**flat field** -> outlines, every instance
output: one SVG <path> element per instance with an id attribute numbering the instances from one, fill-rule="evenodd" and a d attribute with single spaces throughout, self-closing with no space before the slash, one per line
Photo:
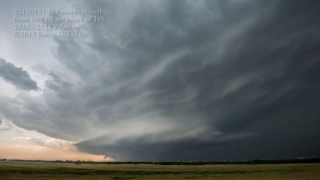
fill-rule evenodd
<path id="1" fill-rule="evenodd" d="M 230 164 L 190 165 L 170 165 L 148 164 L 113 164 L 77 163 L 36 162 L 8 161 L 4 161 L 0 163 L 0 180 L 7 180 L 61 180 L 75 179 L 80 180 L 120 180 L 129 179 L 157 180 L 170 179 L 174 180 L 183 179 L 194 179 L 213 180 L 218 179 L 227 180 L 231 179 L 244 180 L 265 180 L 269 179 L 282 180 L 320 180 L 320 164 L 315 163 L 305 164 Z"/>

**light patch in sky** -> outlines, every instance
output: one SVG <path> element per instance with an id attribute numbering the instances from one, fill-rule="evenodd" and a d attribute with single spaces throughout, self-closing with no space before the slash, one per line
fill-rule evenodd
<path id="1" fill-rule="evenodd" d="M 8 120 L 2 120 L 0 124 L 0 150 L 1 158 L 13 159 L 36 160 L 72 160 L 95 161 L 110 161 L 113 159 L 104 155 L 93 154 L 81 152 L 73 145 L 75 143 L 68 141 L 64 140 L 50 137 L 41 133 L 34 131 L 27 130 L 16 126 L 15 124 Z"/>

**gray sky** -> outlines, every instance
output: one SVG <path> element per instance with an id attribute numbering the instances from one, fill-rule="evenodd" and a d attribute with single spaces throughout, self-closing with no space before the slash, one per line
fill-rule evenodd
<path id="1" fill-rule="evenodd" d="M 72 142 L 80 150 L 87 153 L 106 154 L 117 160 L 133 160 L 137 161 L 154 160 L 166 161 L 183 160 L 229 160 L 270 159 L 320 156 L 319 129 L 319 68 L 320 26 L 318 21 L 320 5 L 319 1 L 279 0 L 194 0 L 158 0 L 58 1 L 38 1 L 30 0 L 23 3 L 16 1 L 3 1 L 0 10 L 0 59 L 0 118 L 10 121 L 21 128 L 38 132 L 50 137 Z M 81 37 L 50 36 L 46 38 L 32 39 L 16 39 L 13 20 L 17 8 L 79 9 L 93 11 L 101 8 L 103 19 L 98 22 L 75 23 L 71 21 L 66 24 L 68 30 L 80 29 Z M 58 14 L 57 19 L 65 18 Z"/>

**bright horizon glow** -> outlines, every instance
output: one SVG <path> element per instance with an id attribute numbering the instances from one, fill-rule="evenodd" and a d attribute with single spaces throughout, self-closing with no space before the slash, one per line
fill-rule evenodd
<path id="1" fill-rule="evenodd" d="M 67 161 L 65 160 L 76 161 L 78 160 L 83 161 L 112 161 L 112 158 L 101 154 L 93 154 L 82 152 L 75 146 L 73 142 L 68 141 L 47 136 L 38 132 L 24 129 L 17 126 L 9 120 L 2 120 L 0 126 L 0 158 L 5 159 L 33 160 L 40 160 L 51 161 L 60 160 Z"/>

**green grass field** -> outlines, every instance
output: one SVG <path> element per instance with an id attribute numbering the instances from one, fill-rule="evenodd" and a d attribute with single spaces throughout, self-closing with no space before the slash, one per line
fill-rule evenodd
<path id="1" fill-rule="evenodd" d="M 234 165 L 230 164 L 226 165 L 167 165 L 145 164 L 98 164 L 82 163 L 84 164 L 68 163 L 40 162 L 22 162 L 4 161 L 0 163 L 0 180 L 36 180 L 43 179 L 54 180 L 58 179 L 65 180 L 70 179 L 89 180 L 104 179 L 108 180 L 135 179 L 154 180 L 171 179 L 175 180 L 180 179 L 204 179 L 208 180 L 215 179 L 238 179 L 242 180 L 246 179 L 253 180 L 260 179 L 295 180 L 299 179 L 314 180 L 320 180 L 320 164 L 259 164 L 255 165 L 245 164 Z"/>

